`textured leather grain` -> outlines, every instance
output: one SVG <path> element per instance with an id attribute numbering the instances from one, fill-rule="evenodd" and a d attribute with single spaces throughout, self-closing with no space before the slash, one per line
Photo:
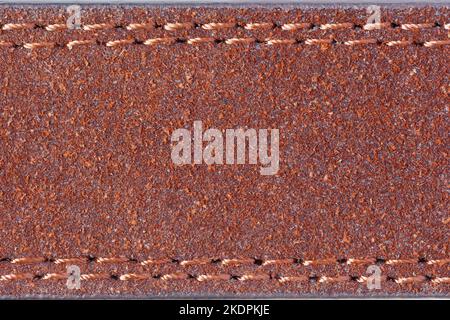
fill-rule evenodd
<path id="1" fill-rule="evenodd" d="M 380 28 L 368 28 L 366 7 L 83 7 L 80 30 L 64 28 L 68 15 L 63 7 L 0 7 L 0 295 L 10 297 L 41 296 L 277 296 L 363 296 L 388 295 L 449 296 L 448 129 L 449 7 L 382 7 Z M 171 134 L 178 128 L 192 129 L 194 121 L 202 121 L 204 128 L 278 128 L 280 133 L 280 166 L 277 175 L 260 175 L 259 165 L 175 165 L 171 159 Z M 364 277 L 370 264 L 381 268 L 381 289 L 368 290 Z M 80 290 L 68 290 L 66 283 L 68 265 L 78 265 L 82 274 Z"/>

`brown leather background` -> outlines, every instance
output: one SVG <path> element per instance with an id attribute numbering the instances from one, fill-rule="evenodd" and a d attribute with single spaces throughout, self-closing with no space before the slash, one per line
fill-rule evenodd
<path id="1" fill-rule="evenodd" d="M 449 295 L 449 283 L 435 283 L 431 279 L 449 277 L 448 218 L 448 66 L 449 46 L 423 47 L 422 42 L 448 39 L 449 8 L 443 7 L 409 8 L 382 8 L 382 21 L 404 24 L 437 23 L 435 27 L 411 30 L 394 27 L 369 31 L 360 28 L 284 31 L 277 27 L 266 30 L 247 30 L 242 27 L 223 30 L 130 30 L 121 27 L 96 31 L 70 30 L 50 32 L 41 27 L 0 32 L 0 40 L 17 45 L 0 49 L 0 275 L 21 274 L 32 275 L 32 279 L 3 278 L 0 282 L 0 296 L 52 296 L 264 295 L 277 296 L 356 295 Z M 258 165 L 174 166 L 170 158 L 170 135 L 176 128 L 191 128 L 194 120 L 202 120 L 205 128 L 280 128 L 280 170 L 276 176 L 260 176 Z M 121 25 L 149 20 L 161 25 L 172 22 L 273 22 L 279 25 L 297 20 L 318 24 L 348 22 L 363 25 L 367 18 L 366 8 L 230 8 L 90 7 L 83 10 L 82 24 L 106 22 Z M 182 41 L 171 45 L 147 46 L 141 44 L 107 47 L 105 41 L 175 36 L 182 39 L 199 37 L 230 38 L 238 37 L 273 38 L 293 38 L 333 38 L 339 43 L 327 45 L 268 45 L 261 43 L 238 45 L 215 43 L 192 45 Z M 38 24 L 65 23 L 66 15 L 64 7 L 1 7 L 1 24 L 29 22 Z M 82 281 L 80 290 L 67 290 L 64 280 L 45 279 L 46 274 L 66 272 L 66 263 L 56 264 L 54 258 L 84 258 L 78 264 L 83 274 L 106 274 L 106 278 Z M 347 263 L 354 258 L 376 259 L 385 277 L 381 290 L 370 291 L 354 279 L 366 274 L 368 263 Z M 417 42 L 410 45 L 390 47 L 382 44 L 344 45 L 338 42 L 373 37 L 382 42 L 410 39 Z M 21 44 L 46 41 L 62 44 L 54 48 L 25 49 Z M 64 44 L 75 39 L 96 39 L 99 43 L 67 49 Z M 229 280 L 196 281 L 195 276 L 205 274 L 233 275 Z M 119 280 L 120 275 L 133 273 L 155 275 L 148 280 Z M 280 276 L 307 275 L 308 281 L 280 283 Z M 165 264 L 141 266 L 140 262 L 150 258 L 174 260 Z M 162 276 L 176 272 L 191 275 L 186 280 L 165 280 Z M 260 265 L 270 259 L 296 259 L 284 264 Z M 223 259 L 251 259 L 237 265 L 223 265 Z M 331 258 L 331 262 L 305 265 L 304 261 Z M 125 260 L 102 264 L 98 258 L 121 258 Z M 45 258 L 20 264 L 14 258 Z M 321 276 L 345 276 L 339 282 L 329 281 Z M 203 263 L 181 263 L 198 258 L 210 259 Z M 242 280 L 245 275 L 263 275 L 261 279 Z M 385 260 L 412 259 L 396 264 L 385 264 Z M 402 277 L 418 277 L 407 283 L 395 282 Z M 447 263 L 426 263 L 446 259 Z"/>

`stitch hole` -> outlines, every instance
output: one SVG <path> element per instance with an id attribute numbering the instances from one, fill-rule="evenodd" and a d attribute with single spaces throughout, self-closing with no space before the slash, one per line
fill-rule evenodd
<path id="1" fill-rule="evenodd" d="M 33 280 L 40 280 L 45 276 L 42 274 L 37 274 L 33 275 Z"/>
<path id="2" fill-rule="evenodd" d="M 387 282 L 395 282 L 396 280 L 396 278 L 391 276 L 387 276 L 386 279 Z"/>
<path id="3" fill-rule="evenodd" d="M 239 280 L 240 277 L 236 275 L 231 275 L 230 278 L 232 280 Z"/>
<path id="4" fill-rule="evenodd" d="M 314 283 L 318 282 L 319 278 L 319 277 L 315 275 L 313 276 L 309 276 L 308 278 L 310 282 Z"/>
<path id="5" fill-rule="evenodd" d="M 375 264 L 380 265 L 381 265 L 386 263 L 386 259 L 380 258 L 376 258 Z"/>
<path id="6" fill-rule="evenodd" d="M 430 275 L 425 275 L 425 281 L 430 282 L 434 279 L 434 277 Z"/>
<path id="7" fill-rule="evenodd" d="M 422 257 L 421 256 L 418 260 L 418 263 L 421 264 L 426 264 L 428 261 L 426 258 Z"/>
<path id="8" fill-rule="evenodd" d="M 357 282 L 358 282 L 359 278 L 358 276 L 350 276 L 350 281 Z"/>
<path id="9" fill-rule="evenodd" d="M 302 265 L 304 263 L 304 259 L 298 258 L 294 258 L 293 260 L 294 264 L 298 264 Z"/>
<path id="10" fill-rule="evenodd" d="M 262 259 L 260 259 L 254 258 L 254 264 L 258 266 L 260 266 L 264 263 Z"/>
<path id="11" fill-rule="evenodd" d="M 1 258 L 0 261 L 1 262 L 11 262 L 12 260 L 12 259 L 8 257 L 3 257 L 5 258 Z"/>
<path id="12" fill-rule="evenodd" d="M 400 24 L 399 24 L 395 22 L 391 22 L 391 28 L 396 29 L 396 28 L 400 28 Z"/>
<path id="13" fill-rule="evenodd" d="M 336 262 L 340 264 L 346 264 L 348 260 L 349 259 L 343 258 L 339 259 L 337 259 Z"/>
<path id="14" fill-rule="evenodd" d="M 108 42 L 102 41 L 101 41 L 97 39 L 98 40 L 95 40 L 96 45 L 105 46 L 106 46 L 106 43 Z"/>
<path id="15" fill-rule="evenodd" d="M 118 275 L 112 274 L 110 276 L 111 281 L 112 280 L 119 280 L 120 278 Z"/>
<path id="16" fill-rule="evenodd" d="M 90 263 L 95 262 L 97 258 L 96 257 L 92 255 L 88 255 L 87 258 L 88 262 Z"/>

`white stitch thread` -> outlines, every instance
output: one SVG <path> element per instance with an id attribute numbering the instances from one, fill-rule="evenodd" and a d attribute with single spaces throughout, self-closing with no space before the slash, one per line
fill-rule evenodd
<path id="1" fill-rule="evenodd" d="M 292 31 L 300 29 L 310 29 L 314 24 L 310 22 L 287 23 L 280 25 L 276 25 L 271 22 L 263 22 L 261 23 L 248 23 L 244 24 L 244 28 L 249 30 L 272 29 L 280 28 L 286 31 Z M 90 31 L 116 29 L 116 28 L 128 30 L 153 29 L 157 27 L 154 23 L 132 23 L 125 25 L 115 25 L 111 23 L 106 23 L 88 24 L 81 27 L 81 30 Z M 34 23 L 8 23 L 3 25 L 1 29 L 7 31 L 32 29 L 41 27 L 48 31 L 52 32 L 56 31 L 67 30 L 67 25 L 59 23 L 42 26 Z M 235 28 L 239 28 L 238 24 L 231 22 L 208 22 L 210 23 L 200 24 L 197 26 L 206 30 L 213 30 Z M 357 24 L 349 22 L 344 22 L 340 23 L 328 23 L 317 25 L 320 30 L 329 30 L 350 29 L 355 28 Z M 417 30 L 431 28 L 441 28 L 441 25 L 432 23 L 406 23 L 398 25 L 401 30 Z M 164 30 L 172 31 L 193 29 L 196 26 L 191 22 L 177 22 L 173 23 L 167 23 L 161 26 Z M 363 25 L 363 29 L 369 31 L 384 28 L 396 28 L 392 23 L 371 23 Z M 443 26 L 446 30 L 450 29 L 450 24 L 446 22 Z"/>
<path id="2" fill-rule="evenodd" d="M 206 30 L 211 30 L 224 29 L 233 28 L 237 25 L 234 23 L 208 23 L 203 25 L 202 24 L 202 28 Z"/>
<path id="3" fill-rule="evenodd" d="M 191 23 L 166 23 L 168 24 L 164 25 L 164 29 L 169 31 L 184 30 L 188 30 L 193 28 L 195 26 Z"/>

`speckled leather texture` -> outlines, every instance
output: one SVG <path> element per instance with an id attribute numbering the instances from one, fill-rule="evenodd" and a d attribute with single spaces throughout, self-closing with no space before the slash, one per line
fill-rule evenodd
<path id="1" fill-rule="evenodd" d="M 381 6 L 381 20 L 373 22 L 365 6 L 96 6 L 81 6 L 81 22 L 75 30 L 66 25 L 69 14 L 64 6 L 0 6 L 0 297 L 212 297 L 268 297 L 393 296 L 448 297 L 450 278 L 448 178 L 449 34 L 450 10 L 445 6 Z M 273 175 L 261 175 L 258 164 L 175 164 L 171 157 L 173 131 L 182 128 L 192 131 L 195 121 L 201 121 L 204 129 L 266 128 L 279 129 L 279 170 Z M 66 284 L 75 275 L 73 267 L 79 268 L 80 288 L 72 289 Z M 380 283 L 376 289 L 367 285 L 375 273 Z"/>

